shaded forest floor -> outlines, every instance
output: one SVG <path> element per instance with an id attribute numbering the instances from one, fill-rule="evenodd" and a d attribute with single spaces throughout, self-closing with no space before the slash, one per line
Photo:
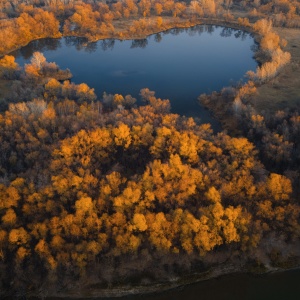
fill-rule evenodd
<path id="1" fill-rule="evenodd" d="M 8 95 L 10 91 L 11 85 L 12 84 L 11 81 L 3 79 L 0 79 L 0 98 L 4 98 Z"/>
<path id="2" fill-rule="evenodd" d="M 288 43 L 284 50 L 290 52 L 292 56 L 291 63 L 287 65 L 284 69 L 280 71 L 279 75 L 270 81 L 257 88 L 258 94 L 254 96 L 252 102 L 258 111 L 261 111 L 267 109 L 271 111 L 281 110 L 287 108 L 293 108 L 300 107 L 300 29 L 284 28 L 274 28 L 274 31 L 280 35 L 280 37 L 286 39 Z"/>

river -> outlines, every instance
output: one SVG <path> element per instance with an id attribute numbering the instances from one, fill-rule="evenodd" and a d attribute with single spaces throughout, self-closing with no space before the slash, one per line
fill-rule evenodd
<path id="1" fill-rule="evenodd" d="M 257 275 L 242 273 L 237 273 L 220 276 L 220 277 L 198 282 L 173 289 L 149 294 L 130 295 L 116 298 L 98 297 L 91 299 L 100 300 L 137 300 L 141 299 L 148 300 L 300 300 L 300 268 L 284 271 L 282 271 Z M 70 297 L 66 298 L 46 297 L 47 300 L 60 300 L 65 299 L 69 300 L 88 299 L 87 297 L 79 298 L 74 298 Z"/>

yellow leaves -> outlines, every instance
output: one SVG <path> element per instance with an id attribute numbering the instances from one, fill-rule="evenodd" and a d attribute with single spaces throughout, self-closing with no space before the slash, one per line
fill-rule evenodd
<path id="1" fill-rule="evenodd" d="M 120 255 L 121 253 L 136 252 L 141 243 L 141 239 L 138 237 L 128 232 L 122 235 L 117 235 L 115 239 L 116 244 L 116 248 L 114 250 L 115 255 Z"/>
<path id="2" fill-rule="evenodd" d="M 91 241 L 89 242 L 88 242 L 86 250 L 94 255 L 95 255 L 99 254 L 102 249 L 101 245 L 95 241 Z"/>
<path id="3" fill-rule="evenodd" d="M 101 189 L 101 193 L 105 196 L 109 196 L 111 194 L 112 190 L 110 186 L 108 185 L 102 185 Z"/>
<path id="4" fill-rule="evenodd" d="M 77 93 L 82 94 L 89 93 L 90 91 L 90 89 L 88 85 L 84 83 L 82 83 L 78 85 L 77 88 Z"/>
<path id="5" fill-rule="evenodd" d="M 8 234 L 7 233 L 5 230 L 0 229 L 0 245 L 1 247 L 3 243 L 4 244 L 7 239 Z"/>
<path id="6" fill-rule="evenodd" d="M 131 142 L 131 138 L 130 129 L 128 126 L 128 125 L 122 123 L 117 127 L 113 128 L 113 130 L 112 131 L 115 137 L 114 138 L 115 143 L 117 146 L 121 146 L 125 148 L 126 149 L 130 146 Z"/>
<path id="7" fill-rule="evenodd" d="M 215 224 L 219 226 L 222 224 L 222 218 L 224 214 L 224 209 L 221 203 L 217 202 L 215 204 L 211 206 L 211 212 L 214 219 Z"/>
<path id="8" fill-rule="evenodd" d="M 47 244 L 44 239 L 43 239 L 39 241 L 35 248 L 35 251 L 41 255 L 44 254 L 48 254 L 49 252 L 49 248 Z"/>
<path id="9" fill-rule="evenodd" d="M 147 225 L 148 223 L 150 233 L 149 237 L 149 241 L 159 250 L 163 250 L 165 251 L 170 249 L 172 245 L 172 244 L 171 240 L 169 236 L 170 232 L 169 231 L 171 224 L 172 223 L 168 222 L 164 214 L 164 213 L 161 212 L 157 214 L 150 214 L 146 215 Z"/>
<path id="10" fill-rule="evenodd" d="M 262 49 L 272 51 L 278 48 L 279 46 L 280 38 L 277 34 L 273 32 L 269 32 L 269 33 L 264 35 L 260 42 L 260 46 Z"/>
<path id="11" fill-rule="evenodd" d="M 7 188 L 6 189 L 2 196 L 1 194 L 0 201 L 0 208 L 6 208 L 13 207 L 17 207 L 19 201 L 21 197 L 18 191 L 14 186 L 11 186 Z"/>
<path id="12" fill-rule="evenodd" d="M 199 170 L 191 168 L 189 165 L 183 164 L 179 156 L 180 155 L 171 155 L 168 163 L 163 164 L 158 160 L 153 161 L 149 166 L 149 167 L 144 174 L 143 179 L 149 191 L 153 192 L 158 201 L 167 203 L 167 205 L 172 205 L 176 204 L 183 205 L 187 199 L 196 193 L 197 187 L 201 187 L 203 182 L 203 175 Z M 147 183 L 152 181 L 152 185 Z"/>
<path id="13" fill-rule="evenodd" d="M 152 144 L 154 139 L 152 133 L 153 135 L 153 126 L 148 123 L 145 124 L 141 126 L 133 126 L 131 136 L 132 134 L 132 142 L 134 146 L 139 147 L 144 146 L 148 146 L 148 147 Z"/>
<path id="14" fill-rule="evenodd" d="M 38 77 L 40 76 L 39 71 L 39 69 L 37 67 L 30 64 L 26 64 L 24 68 L 25 70 L 25 72 L 27 76 Z"/>
<path id="15" fill-rule="evenodd" d="M 44 239 L 41 239 L 35 247 L 35 252 L 39 254 L 38 255 L 46 260 L 50 269 L 54 270 L 57 266 L 57 263 L 51 254 L 50 250 L 48 245 Z"/>
<path id="16" fill-rule="evenodd" d="M 192 253 L 194 248 L 193 243 L 191 239 L 185 238 L 187 239 L 184 239 L 181 243 L 182 248 L 189 254 L 191 254 Z"/>
<path id="17" fill-rule="evenodd" d="M 54 235 L 56 236 L 53 236 L 52 240 L 50 246 L 51 244 L 51 248 L 58 251 L 61 250 L 64 245 L 65 242 L 63 238 L 59 235 Z"/>
<path id="18" fill-rule="evenodd" d="M 7 210 L 5 214 L 2 218 L 2 222 L 5 224 L 10 225 L 14 225 L 16 223 L 17 219 L 17 217 L 15 211 L 11 208 Z"/>
<path id="19" fill-rule="evenodd" d="M 6 55 L 0 59 L 0 67 L 13 69 L 17 69 L 18 68 L 18 64 L 15 61 L 15 57 L 11 55 Z"/>
<path id="20" fill-rule="evenodd" d="M 52 162 L 52 169 L 57 169 L 61 168 L 62 164 L 69 166 L 75 166 L 78 168 L 78 172 L 82 172 L 81 168 L 82 169 L 88 169 L 90 173 L 97 172 L 97 167 L 102 164 L 106 164 L 109 160 L 109 153 L 114 150 L 111 147 L 113 140 L 112 141 L 110 130 L 106 128 L 98 128 L 94 130 L 89 132 L 83 130 L 79 131 L 76 135 L 71 138 L 66 139 L 62 141 L 60 149 L 54 150 L 53 154 L 55 158 Z"/>
<path id="21" fill-rule="evenodd" d="M 22 227 L 21 227 L 17 229 L 12 229 L 9 234 L 9 238 L 8 236 L 9 241 L 11 244 L 22 245 L 26 245 L 30 239 L 30 237 L 26 230 Z"/>
<path id="22" fill-rule="evenodd" d="M 265 201 L 257 203 L 259 208 L 257 214 L 263 218 L 272 219 L 274 215 L 273 207 L 272 206 L 272 202 L 268 200 Z"/>
<path id="23" fill-rule="evenodd" d="M 196 164 L 199 160 L 199 153 L 203 152 L 204 141 L 199 138 L 192 130 L 184 130 L 180 131 L 175 129 L 174 126 L 176 126 L 176 121 L 167 115 L 168 116 L 164 116 L 164 120 L 168 127 L 164 126 L 160 127 L 156 129 L 156 136 L 153 144 L 150 148 L 150 153 L 156 157 L 160 157 L 164 155 L 162 154 L 168 153 L 168 155 L 177 154 L 191 164 Z M 188 124 L 191 122 L 186 122 L 186 126 L 195 126 L 195 124 Z M 210 147 L 208 144 L 209 151 L 211 151 Z"/>
<path id="24" fill-rule="evenodd" d="M 133 217 L 133 224 L 135 229 L 142 232 L 146 230 L 147 230 L 148 226 L 147 225 L 146 219 L 144 215 L 139 213 L 135 213 Z"/>
<path id="25" fill-rule="evenodd" d="M 128 182 L 128 184 L 126 188 L 123 191 L 121 195 L 114 198 L 114 206 L 118 208 L 123 208 L 127 206 L 130 207 L 139 201 L 141 196 L 141 191 L 140 189 L 135 182 Z"/>
<path id="26" fill-rule="evenodd" d="M 116 227 L 121 229 L 122 231 L 124 226 L 125 227 L 127 221 L 126 218 L 123 213 L 117 212 L 111 216 L 111 224 L 115 225 Z"/>
<path id="27" fill-rule="evenodd" d="M 23 247 L 19 247 L 16 253 L 16 259 L 18 263 L 21 263 L 29 254 L 30 256 L 30 251 L 27 249 Z"/>
<path id="28" fill-rule="evenodd" d="M 90 213 L 93 211 L 94 205 L 91 198 L 86 196 L 84 196 L 75 202 L 76 214 L 79 217 L 83 217 L 85 214 Z"/>
<path id="29" fill-rule="evenodd" d="M 0 59 L 0 75 L 4 77 L 6 79 L 11 79 L 15 78 L 16 71 L 20 68 L 19 67 L 18 65 L 15 61 L 15 57 L 14 56 L 6 55 L 4 57 Z"/>
<path id="30" fill-rule="evenodd" d="M 68 190 L 69 186 L 68 180 L 65 178 L 61 176 L 52 176 L 52 180 L 54 189 L 60 194 L 64 194 L 64 192 Z"/>
<path id="31" fill-rule="evenodd" d="M 126 181 L 126 179 L 121 177 L 120 173 L 116 172 L 112 172 L 112 173 L 108 175 L 101 181 L 101 185 L 100 194 L 102 197 L 108 201 L 109 198 L 110 200 L 110 197 L 117 195 L 120 193 L 120 185 L 124 184 Z"/>
<path id="32" fill-rule="evenodd" d="M 16 188 L 20 187 L 19 188 L 23 186 L 25 182 L 25 179 L 23 178 L 19 178 L 21 177 L 17 178 L 11 182 L 11 186 L 15 187 Z"/>
<path id="33" fill-rule="evenodd" d="M 198 250 L 201 256 L 204 256 L 206 252 L 210 251 L 211 250 L 216 246 L 222 244 L 222 239 L 218 232 L 217 228 L 213 226 L 209 226 L 209 220 L 206 216 L 202 216 L 200 219 L 200 228 L 199 232 L 195 235 L 194 240 L 194 244 L 195 246 Z"/>
<path id="34" fill-rule="evenodd" d="M 163 21 L 162 17 L 157 17 L 156 20 L 156 25 L 159 29 L 162 25 L 163 23 Z"/>
<path id="35" fill-rule="evenodd" d="M 290 195 L 292 192 L 292 188 L 291 181 L 287 178 L 285 176 L 273 173 L 271 173 L 267 181 L 267 189 L 270 193 L 273 198 L 277 201 L 284 200 L 288 200 Z"/>
<path id="36" fill-rule="evenodd" d="M 45 89 L 48 90 L 59 90 L 60 86 L 61 88 L 61 83 L 56 79 L 55 78 L 51 78 L 45 85 Z"/>
<path id="37" fill-rule="evenodd" d="M 50 224 L 49 229 L 52 235 L 60 235 L 62 231 L 62 223 L 59 217 L 54 217 L 50 220 Z"/>
<path id="38" fill-rule="evenodd" d="M 222 201 L 221 200 L 221 196 L 219 192 L 217 191 L 215 187 L 210 187 L 208 191 L 208 192 L 205 193 L 205 195 L 207 198 L 209 200 L 214 203 Z"/>
<path id="39" fill-rule="evenodd" d="M 81 176 L 73 175 L 70 179 L 69 181 L 73 187 L 78 188 L 80 188 L 80 186 L 82 183 L 83 182 L 83 178 L 79 177 Z"/>
<path id="40" fill-rule="evenodd" d="M 240 240 L 240 236 L 238 235 L 237 231 L 233 222 L 228 222 L 225 227 L 224 226 L 223 232 L 225 239 L 226 243 L 237 242 Z"/>
<path id="41" fill-rule="evenodd" d="M 33 228 L 31 232 L 31 235 L 35 237 L 37 239 L 46 238 L 48 233 L 48 228 L 46 224 L 47 223 L 37 223 L 32 226 Z"/>
<path id="42" fill-rule="evenodd" d="M 115 94 L 113 97 L 113 102 L 116 107 L 119 105 L 123 105 L 125 100 L 124 101 L 124 97 L 123 96 L 119 94 Z"/>
<path id="43" fill-rule="evenodd" d="M 89 87 L 87 84 L 83 83 L 80 84 L 76 86 L 75 85 L 76 95 L 77 97 L 79 102 L 88 101 L 93 101 L 97 98 L 94 92 L 94 89 Z"/>
<path id="44" fill-rule="evenodd" d="M 259 33 L 259 34 L 264 35 L 268 33 L 272 30 L 272 21 L 270 20 L 264 19 L 260 19 L 253 25 L 253 29 Z"/>
<path id="45" fill-rule="evenodd" d="M 192 163 L 196 163 L 198 160 L 198 137 L 194 135 L 183 132 L 185 133 L 181 134 L 179 142 L 180 143 L 179 154 L 184 157 L 187 157 L 189 162 Z"/>
<path id="46" fill-rule="evenodd" d="M 134 235 L 131 235 L 129 241 L 129 246 L 131 251 L 137 251 L 138 247 L 140 246 L 141 242 L 140 238 Z"/>
<path id="47" fill-rule="evenodd" d="M 239 154 L 248 155 L 254 150 L 254 145 L 247 140 L 249 139 L 243 138 L 231 138 L 228 145 L 231 151 L 233 151 L 234 154 L 239 155 Z"/>
<path id="48" fill-rule="evenodd" d="M 163 9 L 163 7 L 161 3 L 157 2 L 154 4 L 154 8 L 157 15 L 160 15 L 162 13 Z"/>

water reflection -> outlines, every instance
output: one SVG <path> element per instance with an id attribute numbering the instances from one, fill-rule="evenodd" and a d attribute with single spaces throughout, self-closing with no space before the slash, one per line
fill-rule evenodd
<path id="1" fill-rule="evenodd" d="M 155 42 L 159 43 L 160 41 L 161 43 L 162 37 L 161 33 L 156 33 L 158 34 L 155 34 L 154 38 Z"/>
<path id="2" fill-rule="evenodd" d="M 103 51 L 112 50 L 113 50 L 115 44 L 115 40 L 113 39 L 107 39 L 99 41 L 100 43 L 101 48 Z"/>
<path id="3" fill-rule="evenodd" d="M 145 48 L 148 44 L 148 39 L 134 39 L 136 40 L 132 40 L 132 43 L 130 48 Z"/>
<path id="4" fill-rule="evenodd" d="M 88 38 L 78 37 L 74 37 L 70 36 L 64 38 L 65 45 L 69 47 L 75 47 L 79 51 L 83 50 L 89 53 L 92 53 L 97 51 L 99 45 L 103 51 L 113 50 L 115 43 L 116 39 L 105 39 L 98 42 L 88 42 Z M 31 42 L 28 46 L 24 47 L 17 51 L 12 53 L 17 57 L 22 57 L 25 59 L 29 59 L 34 51 L 38 51 L 42 52 L 47 51 L 54 51 L 62 46 L 62 39 L 42 39 Z M 216 29 L 220 28 L 219 26 L 211 25 L 197 25 L 197 26 L 186 28 L 173 28 L 163 32 L 155 34 L 154 37 L 155 42 L 160 43 L 164 36 L 170 35 L 177 36 L 183 33 L 187 33 L 188 35 L 192 37 L 197 35 L 200 36 L 204 33 L 208 33 L 210 34 L 214 33 Z M 233 29 L 228 27 L 222 27 L 220 34 L 221 37 L 229 37 L 233 36 L 238 39 L 244 40 L 250 35 L 247 32 L 240 30 Z M 143 48 L 147 47 L 148 43 L 148 38 L 143 39 L 138 39 L 132 40 L 131 48 Z"/>
<path id="5" fill-rule="evenodd" d="M 32 53 L 37 51 L 42 52 L 50 50 L 50 51 L 54 51 L 61 47 L 62 46 L 61 41 L 61 39 L 41 39 L 39 40 L 35 40 L 31 42 L 30 43 L 27 47 L 24 47 L 12 53 L 13 55 L 17 54 L 17 57 L 21 56 L 25 59 L 29 59 L 32 55 Z"/>
<path id="6" fill-rule="evenodd" d="M 78 50 L 80 50 L 87 46 L 88 42 L 87 38 L 77 37 L 67 36 L 69 37 L 65 37 L 65 42 L 66 46 L 70 47 L 74 47 Z"/>

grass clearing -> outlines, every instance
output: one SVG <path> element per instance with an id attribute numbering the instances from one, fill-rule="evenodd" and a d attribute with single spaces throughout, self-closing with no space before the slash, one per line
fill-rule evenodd
<path id="1" fill-rule="evenodd" d="M 266 110 L 267 109 L 271 111 L 281 110 L 287 108 L 300 108 L 300 29 L 282 28 L 274 28 L 274 31 L 280 35 L 280 37 L 286 39 L 288 43 L 284 50 L 290 52 L 292 57 L 291 62 L 280 71 L 280 74 L 269 82 L 263 85 L 258 88 L 258 94 L 252 99 L 252 103 L 258 111 Z"/>

